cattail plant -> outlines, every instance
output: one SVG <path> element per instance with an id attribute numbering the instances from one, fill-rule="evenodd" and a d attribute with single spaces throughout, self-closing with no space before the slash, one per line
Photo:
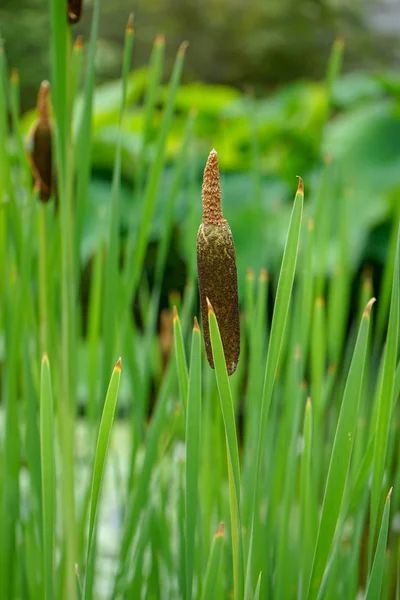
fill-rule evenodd
<path id="1" fill-rule="evenodd" d="M 70 24 L 74 24 L 78 22 L 80 20 L 82 11 L 83 0 L 68 0 L 67 3 L 67 13 L 68 21 Z"/>
<path id="2" fill-rule="evenodd" d="M 213 149 L 209 155 L 203 175 L 202 194 L 203 214 L 197 237 L 197 262 L 200 302 L 203 326 L 203 331 L 207 358 L 210 365 L 214 369 L 214 363 L 209 332 L 207 299 L 211 303 L 217 318 L 224 351 L 226 365 L 229 376 L 235 372 L 240 352 L 240 324 L 235 249 L 230 226 L 223 216 L 221 205 L 221 194 L 217 152 Z"/>
<path id="3" fill-rule="evenodd" d="M 34 185 L 39 191 L 39 199 L 46 203 L 52 195 L 53 171 L 52 144 L 52 129 L 49 116 L 49 95 L 50 85 L 48 81 L 43 81 L 38 92 L 37 105 L 37 111 L 38 117 L 28 137 L 28 155 L 30 160 Z"/>

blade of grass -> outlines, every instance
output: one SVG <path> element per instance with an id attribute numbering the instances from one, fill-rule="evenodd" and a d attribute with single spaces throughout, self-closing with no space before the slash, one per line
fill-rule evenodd
<path id="1" fill-rule="evenodd" d="M 205 576 L 203 589 L 201 597 L 201 600 L 215 600 L 215 592 L 217 585 L 217 579 L 220 572 L 220 568 L 223 550 L 224 538 L 224 524 L 220 522 L 216 533 L 213 538 Z"/>
<path id="2" fill-rule="evenodd" d="M 399 300 L 400 242 L 400 229 L 399 227 L 396 257 L 395 259 L 388 329 L 384 355 L 382 379 L 378 401 L 378 414 L 376 422 L 376 427 L 372 476 L 369 551 L 369 565 L 371 565 L 375 534 L 378 517 L 387 450 L 394 385 L 399 333 L 400 312 Z"/>
<path id="3" fill-rule="evenodd" d="M 110 223 L 107 244 L 107 260 L 105 266 L 103 318 L 103 379 L 100 393 L 105 393 L 107 384 L 106 365 L 110 364 L 115 351 L 117 322 L 118 311 L 115 310 L 115 291 L 118 287 L 120 252 L 120 199 L 121 177 L 121 151 L 122 121 L 125 113 L 127 80 L 129 72 L 134 38 L 132 19 L 130 15 L 125 33 L 121 87 L 121 99 L 118 130 L 112 182 L 112 193 L 109 219 Z"/>
<path id="4" fill-rule="evenodd" d="M 242 535 L 240 508 L 240 468 L 234 409 L 222 342 L 215 313 L 207 298 L 209 324 L 211 343 L 215 367 L 215 372 L 221 406 L 224 422 L 227 446 L 227 454 L 229 481 L 232 544 L 234 583 L 234 594 L 235 600 L 242 600 L 244 591 L 243 562 Z"/>
<path id="5" fill-rule="evenodd" d="M 312 548 L 313 540 L 311 520 L 312 503 L 311 494 L 311 459 L 313 419 L 311 399 L 309 398 L 306 403 L 303 432 L 303 449 L 301 461 L 300 488 L 301 532 L 301 575 L 299 583 L 301 586 L 300 598 L 305 597 L 309 580 L 312 562 Z"/>
<path id="6" fill-rule="evenodd" d="M 181 325 L 177 309 L 174 305 L 173 319 L 174 337 L 175 354 L 179 387 L 183 413 L 185 419 L 186 421 L 186 416 L 188 400 L 188 373 L 186 357 L 183 338 Z"/>
<path id="7" fill-rule="evenodd" d="M 352 358 L 342 402 L 333 445 L 328 473 L 320 521 L 308 591 L 308 598 L 313 599 L 317 598 L 331 549 L 339 515 L 342 504 L 353 444 L 359 403 L 361 393 L 369 329 L 371 307 L 375 299 L 371 299 L 365 308 Z"/>
<path id="8" fill-rule="evenodd" d="M 389 525 L 390 503 L 392 488 L 391 488 L 387 496 L 384 509 L 379 536 L 374 560 L 370 576 L 368 582 L 365 600 L 374 600 L 381 597 L 381 591 L 385 562 L 387 538 Z"/>
<path id="9" fill-rule="evenodd" d="M 156 104 L 161 81 L 162 70 L 164 61 L 165 45 L 165 40 L 163 34 L 157 36 L 154 42 L 152 53 L 150 58 L 149 71 L 149 78 L 144 101 L 144 111 L 142 141 L 142 147 L 138 161 L 137 180 L 135 191 L 139 197 L 143 191 L 146 156 L 150 139 L 152 121 Z"/>
<path id="10" fill-rule="evenodd" d="M 88 56 L 88 61 L 86 69 L 86 78 L 83 95 L 83 107 L 82 112 L 76 121 L 76 145 L 75 150 L 76 190 L 76 200 L 75 204 L 76 210 L 76 258 L 78 264 L 82 239 L 83 221 L 87 204 L 88 189 L 91 172 L 91 153 L 93 100 L 95 84 L 95 77 L 96 73 L 95 64 L 100 15 L 100 0 L 94 0 Z M 65 5 L 63 7 L 65 11 Z"/>
<path id="11" fill-rule="evenodd" d="M 186 600 L 192 600 L 193 569 L 195 560 L 195 545 L 198 499 L 198 481 L 200 457 L 200 436 L 201 414 L 201 337 L 197 320 L 195 317 L 192 340 L 191 357 L 188 386 L 186 430 L 186 497 L 185 501 L 186 549 Z"/>
<path id="12" fill-rule="evenodd" d="M 89 576 L 88 570 L 89 564 L 93 569 L 93 563 L 91 560 L 91 555 L 94 550 L 95 527 L 100 494 L 107 452 L 109 444 L 116 406 L 120 379 L 121 371 L 121 359 L 119 359 L 114 368 L 110 381 L 104 405 L 98 436 L 92 476 L 91 498 L 90 503 L 89 522 L 87 552 L 85 582 L 83 592 L 83 598 L 87 599 L 88 589 L 86 583 Z"/>
<path id="13" fill-rule="evenodd" d="M 185 42 L 179 48 L 171 77 L 168 95 L 160 128 L 155 157 L 151 164 L 144 195 L 140 225 L 137 237 L 131 234 L 126 247 L 126 254 L 125 285 L 126 289 L 125 300 L 125 305 L 130 305 L 131 300 L 135 293 L 140 279 L 149 233 L 150 226 L 154 211 L 155 202 L 161 174 L 164 162 L 165 146 L 172 119 L 175 99 L 181 76 L 183 64 L 187 43 Z M 135 260 L 132 260 L 132 256 L 135 256 Z"/>
<path id="14" fill-rule="evenodd" d="M 257 582 L 256 588 L 254 596 L 254 600 L 259 600 L 260 596 L 261 584 L 262 573 L 260 572 Z"/>
<path id="15" fill-rule="evenodd" d="M 264 386 L 262 396 L 256 447 L 256 454 L 253 467 L 253 481 L 251 493 L 253 500 L 252 509 L 250 513 L 251 525 L 250 543 L 246 574 L 246 592 L 251 589 L 251 577 L 253 557 L 252 552 L 252 547 L 254 535 L 256 508 L 256 502 L 259 484 L 259 477 L 264 447 L 266 426 L 282 344 L 282 333 L 285 329 L 292 289 L 297 258 L 303 208 L 303 183 L 300 178 L 294 203 L 286 242 L 280 271 L 271 329 L 264 380 Z"/>
<path id="16" fill-rule="evenodd" d="M 46 600 L 52 600 L 54 596 L 53 578 L 54 574 L 55 528 L 55 451 L 54 438 L 53 403 L 51 383 L 50 367 L 48 358 L 45 353 L 42 358 L 41 371 L 40 416 L 40 440 L 41 458 L 42 492 L 43 532 L 43 571 L 45 583 L 45 596 Z"/>

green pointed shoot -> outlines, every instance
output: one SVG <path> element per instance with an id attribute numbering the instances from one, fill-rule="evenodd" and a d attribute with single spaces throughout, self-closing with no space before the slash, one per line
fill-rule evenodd
<path id="1" fill-rule="evenodd" d="M 55 461 L 54 438 L 53 400 L 52 393 L 50 367 L 47 353 L 42 356 L 41 371 L 40 402 L 40 446 L 41 458 L 42 492 L 43 532 L 43 569 L 45 585 L 45 600 L 52 600 L 54 591 L 53 572 L 54 574 L 54 554 L 55 498 Z"/>
<path id="2" fill-rule="evenodd" d="M 300 235 L 304 195 L 303 182 L 300 177 L 292 212 L 287 238 L 282 261 L 273 314 L 267 359 L 264 378 L 264 384 L 261 407 L 259 437 L 258 435 L 257 464 L 257 479 L 263 451 L 264 435 L 272 394 L 278 364 L 283 340 L 283 334 L 286 324 L 291 296 L 297 259 Z"/>
<path id="3" fill-rule="evenodd" d="M 215 592 L 217 584 L 218 575 L 220 568 L 224 539 L 224 524 L 220 522 L 216 533 L 213 538 L 210 554 L 207 566 L 201 600 L 215 600 Z"/>
<path id="4" fill-rule="evenodd" d="M 240 508 L 240 468 L 234 409 L 232 396 L 222 343 L 216 316 L 211 304 L 207 298 L 209 326 L 213 358 L 216 378 L 224 423 L 226 436 L 229 483 L 231 525 L 234 581 L 234 600 L 242 600 L 244 591 L 242 538 Z"/>
<path id="5" fill-rule="evenodd" d="M 179 386 L 184 418 L 186 414 L 188 399 L 187 400 L 188 392 L 188 372 L 185 351 L 183 338 L 181 325 L 177 309 L 174 305 L 173 312 L 173 318 L 174 340 L 176 362 Z"/>
<path id="6" fill-rule="evenodd" d="M 332 450 L 325 491 L 320 522 L 316 544 L 308 593 L 308 599 L 317 599 L 329 557 L 343 499 L 346 481 L 349 467 L 355 432 L 359 401 L 361 394 L 370 320 L 370 310 L 376 299 L 372 298 L 368 303 L 364 311 L 346 383 Z"/>
<path id="7" fill-rule="evenodd" d="M 253 469 L 252 509 L 250 515 L 252 532 L 250 536 L 251 541 L 249 550 L 246 577 L 246 590 L 251 588 L 250 582 L 252 557 L 253 530 L 255 525 L 256 503 L 259 481 L 259 475 L 264 448 L 267 421 L 282 344 L 290 303 L 298 253 L 304 198 L 303 182 L 300 177 L 294 202 L 282 261 L 276 296 L 272 321 L 264 379 L 264 384 L 261 403 L 257 441 L 255 446 L 257 449 Z"/>
<path id="8" fill-rule="evenodd" d="M 254 596 L 254 600 L 259 600 L 260 596 L 261 585 L 261 581 L 262 573 L 260 572 L 258 579 Z"/>
<path id="9" fill-rule="evenodd" d="M 199 326 L 195 316 L 192 340 L 191 357 L 188 388 L 188 397 L 186 427 L 186 509 L 185 513 L 186 537 L 186 600 L 191 600 L 192 596 L 193 571 L 195 559 L 195 545 L 198 499 L 198 480 L 200 457 L 200 436 L 201 414 L 201 339 Z"/>
<path id="10" fill-rule="evenodd" d="M 86 600 L 89 587 L 85 584 L 89 577 L 88 569 L 94 568 L 93 560 L 91 559 L 91 555 L 94 550 L 95 529 L 96 519 L 103 476 L 107 452 L 109 444 L 116 406 L 120 379 L 121 371 L 121 359 L 119 359 L 114 368 L 110 381 L 104 405 L 99 431 L 93 469 L 89 518 L 88 544 L 87 549 L 86 574 L 83 594 L 83 598 Z"/>
<path id="11" fill-rule="evenodd" d="M 399 230 L 396 257 L 395 261 L 387 338 L 384 353 L 383 371 L 380 392 L 377 397 L 379 401 L 376 425 L 371 492 L 371 506 L 369 552 L 369 563 L 370 565 L 374 545 L 376 528 L 381 497 L 386 455 L 388 445 L 390 420 L 395 379 L 396 359 L 397 355 L 400 317 L 399 293 L 400 261 L 400 228 Z"/>
<path id="12" fill-rule="evenodd" d="M 379 536 L 374 560 L 370 576 L 368 582 L 365 600 L 374 600 L 381 597 L 381 591 L 385 562 L 387 540 L 389 523 L 390 505 L 390 499 L 393 487 L 391 488 L 387 496 L 385 504 Z"/>

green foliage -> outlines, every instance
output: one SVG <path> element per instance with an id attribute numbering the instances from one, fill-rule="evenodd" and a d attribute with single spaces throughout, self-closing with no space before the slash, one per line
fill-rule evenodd
<path id="1" fill-rule="evenodd" d="M 399 222 L 395 111 L 399 90 L 395 77 L 364 79 L 345 95 L 337 77 L 342 48 L 336 44 L 325 84 L 298 84 L 263 100 L 251 100 L 230 89 L 180 86 L 185 46 L 180 46 L 168 88 L 161 86 L 164 41 L 156 39 L 149 71 L 135 81 L 128 71 L 134 32 L 127 30 L 121 81 L 108 91 L 102 119 L 96 113 L 93 69 L 100 4 L 95 3 L 90 56 L 83 96 L 76 86 L 80 65 L 58 0 L 52 0 L 52 78 L 58 196 L 42 206 L 32 185 L 18 118 L 18 79 L 9 80 L 3 52 L 0 56 L 0 451 L 0 576 L 2 597 L 9 599 L 146 598 L 258 599 L 267 597 L 292 598 L 390 598 L 400 590 L 398 564 L 400 538 L 394 522 L 400 506 L 398 458 L 400 372 L 399 349 Z M 213 141 L 227 172 L 232 164 L 236 172 L 223 176 L 224 208 L 237 243 L 238 276 L 243 288 L 241 307 L 241 355 L 236 372 L 228 379 L 217 318 L 210 305 L 209 325 L 216 372 L 208 366 L 196 321 L 189 345 L 192 317 L 197 313 L 195 243 L 200 211 L 199 164 Z M 353 257 L 373 220 L 391 214 L 390 245 L 381 284 L 354 273 L 360 256 Z M 174 212 L 182 219 L 179 242 L 191 277 L 181 294 L 176 292 L 166 276 L 169 254 L 175 243 Z M 111 195 L 89 176 L 96 163 L 96 141 L 109 129 L 109 167 L 113 177 Z M 285 166 L 276 157 L 290 156 L 295 146 L 314 160 L 307 169 L 305 203 L 301 180 L 293 203 L 275 201 L 294 192 L 294 165 L 301 166 L 301 153 Z M 137 112 L 136 150 L 129 155 L 123 142 L 133 136 L 127 122 Z M 150 249 L 154 254 L 154 278 L 143 269 Z M 109 383 L 109 374 L 118 355 L 124 359 L 123 375 L 117 362 Z M 321 165 L 321 146 L 335 158 Z M 168 286 L 168 309 L 163 308 L 162 283 Z M 374 210 L 365 199 L 373 191 L 378 200 Z M 274 152 L 277 167 L 273 174 L 268 162 Z M 272 265 L 271 273 L 248 270 Z M 372 295 L 378 307 L 370 312 Z M 374 164 L 381 173 L 368 173 Z"/>

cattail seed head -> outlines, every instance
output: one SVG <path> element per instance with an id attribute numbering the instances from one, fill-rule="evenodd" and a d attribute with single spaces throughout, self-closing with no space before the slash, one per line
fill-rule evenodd
<path id="1" fill-rule="evenodd" d="M 200 303 L 203 325 L 203 332 L 207 357 L 210 366 L 214 368 L 208 320 L 208 298 L 216 315 L 221 336 L 227 370 L 230 376 L 236 369 L 240 351 L 240 322 L 235 249 L 232 234 L 228 223 L 223 217 L 221 205 L 221 195 L 218 164 L 218 156 L 215 150 L 211 150 L 204 172 L 202 189 L 203 211 L 202 223 L 199 228 L 197 238 L 197 263 Z"/>
<path id="2" fill-rule="evenodd" d="M 83 0 L 67 0 L 67 15 L 68 21 L 70 24 L 74 24 L 78 22 L 79 21 L 81 17 Z"/>
<path id="3" fill-rule="evenodd" d="M 53 175 L 52 162 L 52 129 L 49 115 L 50 111 L 49 104 L 49 97 L 50 85 L 48 81 L 43 81 L 38 92 L 37 103 L 37 120 L 33 126 L 30 135 L 30 151 L 29 156 L 32 168 L 33 184 L 39 191 L 39 197 L 43 202 L 47 202 L 51 196 L 52 190 Z"/>

